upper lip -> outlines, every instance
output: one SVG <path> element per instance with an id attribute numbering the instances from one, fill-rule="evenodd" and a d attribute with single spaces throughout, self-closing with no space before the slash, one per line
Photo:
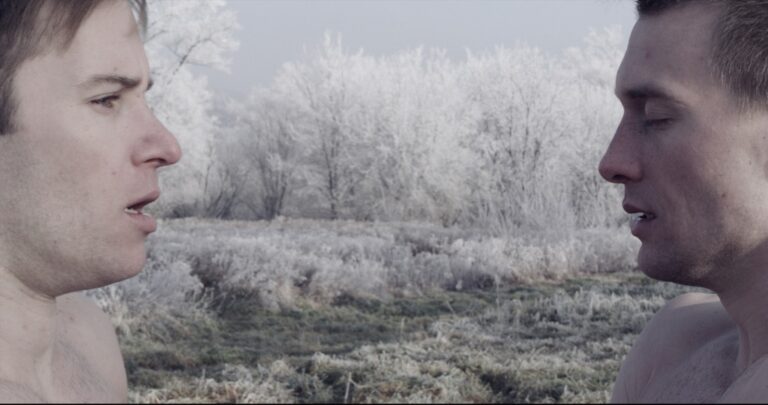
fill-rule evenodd
<path id="1" fill-rule="evenodd" d="M 150 192 L 139 199 L 136 200 L 126 208 L 140 210 L 147 205 L 158 199 L 160 195 L 160 190 L 156 189 Z"/>
<path id="2" fill-rule="evenodd" d="M 625 212 L 630 213 L 628 214 L 638 213 L 642 213 L 653 214 L 652 212 L 645 209 L 639 207 L 631 203 L 625 201 L 622 206 Z"/>
<path id="3" fill-rule="evenodd" d="M 625 212 L 626 212 L 630 214 L 640 212 L 644 212 L 643 210 L 630 203 L 624 202 L 622 206 Z"/>

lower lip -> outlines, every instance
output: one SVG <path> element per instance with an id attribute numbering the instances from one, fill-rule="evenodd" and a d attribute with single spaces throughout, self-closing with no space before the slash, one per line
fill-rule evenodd
<path id="1" fill-rule="evenodd" d="M 145 214 L 135 213 L 126 213 L 131 219 L 144 233 L 148 234 L 154 232 L 157 227 L 156 219 L 151 216 Z"/>
<path id="2" fill-rule="evenodd" d="M 631 228 L 631 234 L 640 239 L 641 239 L 648 234 L 650 226 L 658 219 L 654 218 L 652 219 L 648 219 L 632 220 L 630 224 Z"/>

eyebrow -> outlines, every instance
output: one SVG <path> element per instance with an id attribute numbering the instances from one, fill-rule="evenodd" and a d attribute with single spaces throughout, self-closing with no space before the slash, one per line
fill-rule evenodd
<path id="1" fill-rule="evenodd" d="M 77 87 L 82 88 L 87 88 L 105 84 L 116 84 L 120 86 L 122 90 L 127 90 L 135 88 L 139 86 L 141 82 L 140 79 L 119 75 L 96 75 L 78 84 Z M 145 91 L 149 91 L 153 87 L 154 81 L 150 78 L 148 81 Z"/>
<path id="2" fill-rule="evenodd" d="M 684 104 L 676 98 L 660 88 L 650 85 L 643 85 L 622 90 L 618 93 L 621 97 L 625 97 L 632 100 L 660 99 L 669 101 L 678 104 Z"/>

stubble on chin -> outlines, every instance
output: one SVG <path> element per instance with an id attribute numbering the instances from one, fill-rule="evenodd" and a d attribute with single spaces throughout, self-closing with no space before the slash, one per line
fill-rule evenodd
<path id="1" fill-rule="evenodd" d="M 643 251 L 644 245 L 638 256 L 638 268 L 649 277 L 662 282 L 669 282 L 689 286 L 707 288 L 714 291 L 721 282 L 717 281 L 727 276 L 728 269 L 732 268 L 740 255 L 738 247 L 733 243 L 723 243 L 719 249 L 703 248 L 696 248 L 687 250 L 679 248 L 675 249 L 674 245 L 668 244 L 663 251 Z"/>

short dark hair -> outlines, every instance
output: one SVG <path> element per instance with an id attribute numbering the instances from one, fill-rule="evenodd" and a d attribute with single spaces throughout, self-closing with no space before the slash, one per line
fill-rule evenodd
<path id="1" fill-rule="evenodd" d="M 16 132 L 13 118 L 18 105 L 13 93 L 13 79 L 18 68 L 23 62 L 54 46 L 66 49 L 71 43 L 78 29 L 88 16 L 103 0 L 0 0 L 0 135 Z M 137 17 L 141 32 L 145 30 L 147 17 L 146 0 L 128 0 Z"/>
<path id="2" fill-rule="evenodd" d="M 721 8 L 712 35 L 711 66 L 713 75 L 734 95 L 741 108 L 748 109 L 757 107 L 768 108 L 768 0 L 636 0 L 636 8 L 640 17 L 656 15 L 673 8 L 692 5 L 711 4 Z"/>
<path id="3" fill-rule="evenodd" d="M 640 16 L 646 16 L 655 15 L 667 10 L 689 2 L 694 0 L 636 0 L 636 7 L 637 11 Z"/>

